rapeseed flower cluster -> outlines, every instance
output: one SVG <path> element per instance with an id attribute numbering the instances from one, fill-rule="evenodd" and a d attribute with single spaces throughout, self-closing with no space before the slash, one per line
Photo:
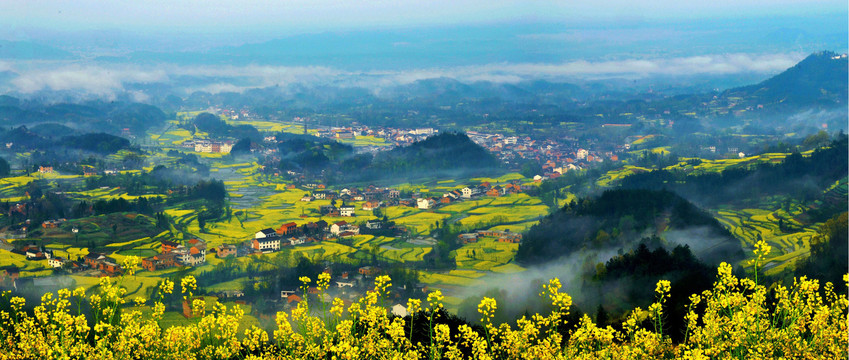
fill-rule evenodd
<path id="1" fill-rule="evenodd" d="M 834 285 L 800 277 L 790 287 L 778 286 L 770 290 L 752 280 L 733 276 L 730 265 L 722 263 L 712 288 L 690 297 L 684 340 L 676 345 L 664 331 L 665 306 L 671 290 L 670 281 L 660 280 L 656 286 L 656 300 L 645 310 L 637 308 L 627 314 L 621 330 L 597 325 L 585 314 L 566 332 L 565 320 L 573 303 L 556 278 L 543 285 L 541 295 L 551 306 L 550 313 L 525 316 L 513 323 L 494 324 L 492 320 L 499 305 L 492 298 L 483 298 L 478 307 L 483 327 L 481 331 L 465 324 L 454 328 L 439 321 L 445 296 L 434 290 L 425 301 L 410 299 L 407 303 L 408 312 L 419 316 L 393 317 L 382 304 L 390 294 L 391 278 L 383 276 L 376 279 L 375 288 L 347 307 L 338 297 L 318 306 L 325 311 L 311 310 L 307 297 L 289 314 L 280 311 L 276 317 L 276 328 L 271 334 L 256 327 L 238 331 L 244 314 L 240 307 L 216 304 L 208 312 L 202 300 L 191 298 L 197 282 L 190 276 L 180 281 L 184 299 L 191 302 L 199 322 L 189 325 L 164 328 L 159 323 L 165 308 L 163 299 L 174 291 L 174 283 L 165 279 L 152 299 L 134 298 L 136 305 L 150 306 L 153 316 L 144 316 L 138 308 L 125 307 L 125 289 L 109 278 L 103 278 L 98 288 L 88 293 L 82 288 L 45 294 L 33 309 L 27 312 L 25 299 L 3 292 L 0 298 L 0 349 L 0 359 L 598 359 L 762 359 L 785 358 L 814 359 L 847 359 L 849 308 L 846 291 L 836 291 Z M 413 342 L 413 317 L 429 322 L 425 341 Z M 315 283 L 322 296 L 329 283 L 329 275 L 320 275 Z M 304 290 L 313 281 L 304 277 Z"/>

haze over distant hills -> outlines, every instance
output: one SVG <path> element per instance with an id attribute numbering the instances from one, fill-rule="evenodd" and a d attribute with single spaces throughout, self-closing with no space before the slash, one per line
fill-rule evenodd
<path id="1" fill-rule="evenodd" d="M 593 22 L 518 21 L 477 24 L 399 27 L 390 30 L 360 29 L 341 31 L 292 32 L 270 31 L 250 37 L 233 34 L 200 34 L 189 28 L 186 34 L 135 34 L 128 30 L 63 32 L 35 31 L 29 36 L 0 40 L 0 92 L 22 97 L 130 99 L 145 102 L 171 94 L 184 97 L 199 91 L 213 94 L 231 92 L 243 93 L 252 89 L 279 88 L 285 93 L 297 91 L 297 87 L 320 87 L 365 88 L 375 93 L 424 80 L 452 79 L 468 85 L 479 82 L 512 85 L 536 81 L 601 84 L 592 93 L 661 91 L 670 95 L 746 86 L 789 68 L 810 53 L 827 49 L 845 53 L 848 48 L 845 15 L 826 14 L 814 16 L 755 17 L 743 22 L 731 19 L 691 20 L 634 20 L 622 19 Z"/>

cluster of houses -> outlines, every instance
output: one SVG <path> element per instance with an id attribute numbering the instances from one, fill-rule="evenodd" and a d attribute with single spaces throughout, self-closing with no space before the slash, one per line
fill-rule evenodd
<path id="1" fill-rule="evenodd" d="M 318 301 L 331 302 L 334 297 L 342 300 L 344 306 L 348 306 L 362 297 L 363 291 L 370 289 L 374 282 L 368 279 L 384 273 L 383 269 L 375 266 L 361 266 L 355 272 L 343 271 L 330 279 L 330 287 L 322 295 L 315 286 L 308 287 L 305 295 L 318 297 Z M 426 294 L 429 290 L 427 285 L 419 283 L 409 290 L 406 285 L 397 286 L 392 289 L 390 300 L 397 302 L 390 306 L 390 311 L 397 316 L 407 316 L 408 312 L 405 306 L 401 304 L 404 298 L 403 293 Z M 280 290 L 280 299 L 272 299 L 271 301 L 277 303 L 281 308 L 286 309 L 296 307 L 299 302 L 303 301 L 304 293 L 300 290 Z M 324 272 L 330 274 L 332 273 L 328 267 Z"/>
<path id="2" fill-rule="evenodd" d="M 354 125 L 345 127 L 319 127 L 319 131 L 315 132 L 315 136 L 324 138 L 335 139 L 352 139 L 358 136 L 370 136 L 383 139 L 395 146 L 404 146 L 423 140 L 432 135 L 437 134 L 439 130 L 432 128 L 400 129 L 385 127 L 371 127 L 363 125 Z M 303 121 L 300 117 L 298 120 Z"/>
<path id="3" fill-rule="evenodd" d="M 84 262 L 88 268 L 102 271 L 105 274 L 109 276 L 120 275 L 123 271 L 123 267 L 117 264 L 114 258 L 112 258 L 103 253 L 92 252 L 84 257 Z"/>
<path id="4" fill-rule="evenodd" d="M 53 254 L 52 250 L 47 249 L 43 246 L 39 246 L 33 244 L 25 246 L 20 252 L 24 254 L 28 260 L 40 260 L 49 259 L 53 258 Z"/>
<path id="5" fill-rule="evenodd" d="M 576 147 L 578 139 L 566 138 L 558 141 L 552 140 L 537 140 L 530 137 L 506 136 L 499 134 L 491 134 L 475 132 L 468 132 L 469 137 L 476 143 L 489 150 L 498 158 L 508 164 L 517 163 L 521 160 L 533 159 L 542 164 L 543 174 L 540 174 L 540 178 L 555 178 L 569 171 L 587 168 L 593 164 L 608 161 L 620 161 L 617 153 L 627 150 L 620 146 L 610 146 L 615 151 L 596 151 Z"/>
<path id="6" fill-rule="evenodd" d="M 123 274 L 124 268 L 113 258 L 104 253 L 91 252 L 78 261 L 54 255 L 53 251 L 42 246 L 31 244 L 12 251 L 26 256 L 27 260 L 37 261 L 46 259 L 48 266 L 54 269 L 61 269 L 70 273 L 93 270 L 101 275 L 112 276 Z M 193 239 L 186 241 L 185 245 L 176 242 L 164 240 L 161 243 L 161 254 L 142 259 L 141 264 L 144 269 L 154 271 L 179 266 L 197 266 L 206 262 L 206 244 L 203 240 Z"/>
<path id="7" fill-rule="evenodd" d="M 354 188 L 350 189 L 346 188 L 337 192 L 322 188 L 304 196 L 299 200 L 306 202 L 329 199 L 334 200 L 338 199 L 343 201 L 342 206 L 330 205 L 323 205 L 319 207 L 320 214 L 324 216 L 339 217 L 339 216 L 348 217 L 356 216 L 356 207 L 352 205 L 346 205 L 345 201 L 364 201 L 361 210 L 370 211 L 381 207 L 392 206 L 402 206 L 415 207 L 421 209 L 430 209 L 457 201 L 470 199 L 482 196 L 489 196 L 496 197 L 511 194 L 519 194 L 525 189 L 516 183 L 497 185 L 491 185 L 488 181 L 479 185 L 466 187 L 446 193 L 441 197 L 424 197 L 419 193 L 412 193 L 410 198 L 402 198 L 399 190 L 387 188 L 379 188 L 372 185 L 362 190 Z"/>
<path id="8" fill-rule="evenodd" d="M 400 191 L 395 189 L 387 188 L 381 188 L 374 185 L 370 185 L 363 189 L 351 188 L 344 188 L 338 191 L 328 190 L 321 185 L 307 184 L 303 187 L 316 189 L 310 195 L 306 195 L 301 201 L 323 200 L 362 201 L 383 201 L 400 197 Z"/>
<path id="9" fill-rule="evenodd" d="M 309 223 L 299 227 L 295 222 L 283 223 L 278 229 L 268 228 L 257 231 L 251 239 L 239 245 L 231 244 L 222 244 L 216 248 L 216 253 L 219 258 L 234 257 L 239 257 L 257 254 L 268 253 L 279 251 L 281 247 L 292 246 L 315 242 L 322 240 L 324 231 L 327 227 L 327 222 L 321 220 Z"/>
<path id="10" fill-rule="evenodd" d="M 361 231 L 374 231 L 388 228 L 389 225 L 379 220 L 370 220 L 361 225 L 341 221 L 329 223 L 323 220 L 315 221 L 299 226 L 294 222 L 282 224 L 278 229 L 268 228 L 257 231 L 250 240 L 238 245 L 232 244 L 224 244 L 217 247 L 216 251 L 218 258 L 233 257 L 240 257 L 250 255 L 275 252 L 289 246 L 295 246 L 322 241 L 327 237 L 343 238 L 358 235 Z"/>
<path id="11" fill-rule="evenodd" d="M 19 249 L 12 250 L 12 252 L 25 255 L 27 260 L 34 261 L 47 260 L 48 266 L 54 269 L 62 269 L 67 272 L 74 273 L 85 270 L 97 270 L 108 276 L 119 275 L 123 270 L 114 259 L 101 253 L 90 253 L 83 258 L 81 262 L 54 255 L 53 251 L 42 246 L 31 244 Z"/>
<path id="12" fill-rule="evenodd" d="M 513 243 L 521 243 L 522 239 L 522 234 L 520 233 L 510 232 L 509 230 L 501 231 L 482 230 L 478 230 L 472 233 L 465 233 L 458 235 L 458 240 L 463 244 L 476 243 L 480 238 L 487 237 L 491 237 L 496 238 L 498 242 Z"/>
<path id="13" fill-rule="evenodd" d="M 42 223 L 42 228 L 56 228 L 67 221 L 67 219 L 63 218 L 59 218 L 61 219 L 47 220 Z"/>
<path id="14" fill-rule="evenodd" d="M 161 253 L 154 256 L 142 259 L 141 266 L 148 271 L 153 271 L 180 266 L 196 266 L 206 263 L 206 258 L 207 246 L 205 241 L 198 239 L 189 239 L 185 245 L 177 242 L 165 240 L 161 241 Z"/>
<path id="15" fill-rule="evenodd" d="M 185 141 L 181 144 L 183 148 L 191 149 L 196 152 L 211 153 L 222 153 L 226 154 L 231 152 L 234 143 L 227 141 L 216 141 L 205 139 L 193 139 Z"/>
<path id="16" fill-rule="evenodd" d="M 523 187 L 513 183 L 501 185 L 491 185 L 488 181 L 476 186 L 470 186 L 448 192 L 444 194 L 441 198 L 433 197 L 421 197 L 420 194 L 414 193 L 411 199 L 399 199 L 396 205 L 415 207 L 421 209 L 431 209 L 458 201 L 466 200 L 484 196 L 497 197 L 509 194 L 517 194 L 523 192 Z"/>

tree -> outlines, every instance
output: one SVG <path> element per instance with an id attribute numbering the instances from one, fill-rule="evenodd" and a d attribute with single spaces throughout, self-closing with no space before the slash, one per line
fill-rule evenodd
<path id="1" fill-rule="evenodd" d="M 4 177 L 9 175 L 10 173 L 10 168 L 9 164 L 5 159 L 1 158 L 0 159 L 0 177 Z"/>
<path id="2" fill-rule="evenodd" d="M 601 328 L 606 326 L 609 320 L 609 316 L 607 312 L 601 304 L 599 304 L 596 313 L 596 325 Z"/>

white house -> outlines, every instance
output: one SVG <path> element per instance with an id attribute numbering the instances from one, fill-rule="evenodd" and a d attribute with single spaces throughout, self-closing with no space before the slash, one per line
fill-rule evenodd
<path id="1" fill-rule="evenodd" d="M 340 215 L 343 216 L 349 216 L 347 217 L 355 216 L 355 207 L 353 206 L 341 206 L 340 209 Z"/>
<path id="2" fill-rule="evenodd" d="M 432 208 L 435 204 L 436 203 L 434 199 L 432 198 L 421 198 L 417 199 L 417 207 L 420 209 L 428 209 Z"/>
<path id="3" fill-rule="evenodd" d="M 579 149 L 576 154 L 576 157 L 579 159 L 586 159 L 588 155 L 589 155 L 588 150 L 583 149 Z"/>
<path id="4" fill-rule="evenodd" d="M 330 230 L 333 235 L 337 235 L 341 232 L 344 231 L 344 227 L 348 226 L 347 222 L 343 221 L 340 221 L 335 223 L 330 226 Z"/>
<path id="5" fill-rule="evenodd" d="M 61 257 L 54 257 L 50 259 L 48 259 L 48 265 L 52 267 L 53 268 L 61 268 L 66 260 L 67 259 L 65 259 Z"/>
<path id="6" fill-rule="evenodd" d="M 270 237 L 268 238 L 257 238 L 252 241 L 252 247 L 257 250 L 259 250 L 265 253 L 277 251 L 280 249 L 280 238 L 276 237 Z"/>
<path id="7" fill-rule="evenodd" d="M 266 228 L 255 233 L 255 239 L 262 239 L 264 238 L 276 236 L 276 232 L 274 229 L 270 228 Z"/>
<path id="8" fill-rule="evenodd" d="M 478 187 L 474 187 L 470 188 L 471 187 L 466 187 L 461 190 L 463 199 L 464 198 L 470 198 L 474 196 L 476 196 L 480 194 L 480 190 Z"/>
<path id="9" fill-rule="evenodd" d="M 371 220 L 366 222 L 366 228 L 374 230 L 382 228 L 383 224 L 381 221 L 375 220 Z"/>

